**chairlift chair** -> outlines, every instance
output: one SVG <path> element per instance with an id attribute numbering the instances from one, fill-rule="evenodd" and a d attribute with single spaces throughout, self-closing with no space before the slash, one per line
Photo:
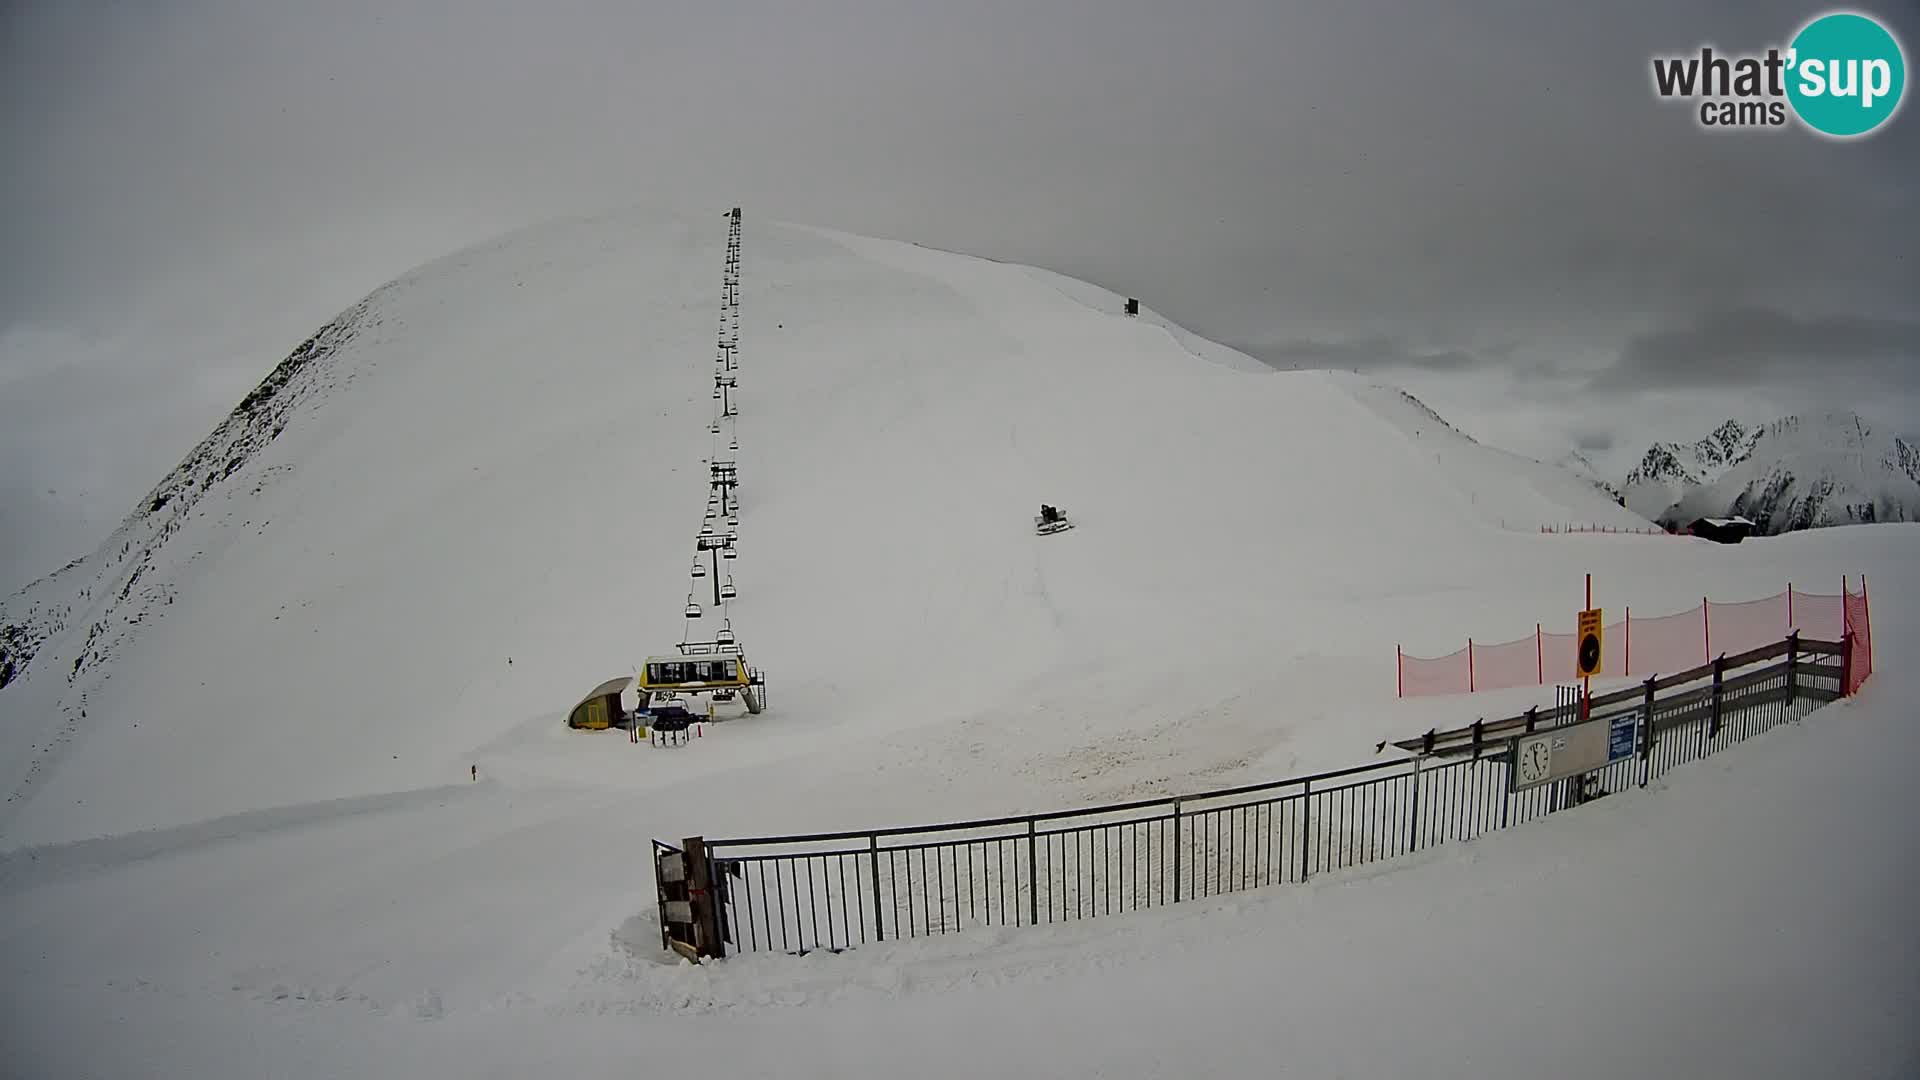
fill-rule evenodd
<path id="1" fill-rule="evenodd" d="M 730 441 L 728 448 L 730 452 L 737 453 L 740 449 L 740 445 L 736 437 Z"/>
<path id="2" fill-rule="evenodd" d="M 715 633 L 715 645 L 731 645 L 736 643 L 736 637 L 730 626 L 730 618 L 723 621 L 723 626 Z"/>
<path id="3" fill-rule="evenodd" d="M 699 534 L 704 537 L 710 537 L 714 535 L 715 531 L 710 519 L 709 521 L 703 523 Z"/>
<path id="4" fill-rule="evenodd" d="M 722 550 L 722 557 L 727 560 L 732 560 L 737 558 L 737 553 L 735 549 L 731 547 L 727 547 Z"/>
<path id="5" fill-rule="evenodd" d="M 684 612 L 685 618 L 692 619 L 696 619 L 702 617 L 702 610 L 698 604 L 694 602 L 690 592 Z"/>
<path id="6" fill-rule="evenodd" d="M 700 561 L 696 558 L 691 567 L 691 576 L 695 578 L 702 578 L 706 576 L 708 571 L 705 563 Z"/>
<path id="7" fill-rule="evenodd" d="M 737 595 L 737 591 L 730 574 L 726 581 L 721 587 L 720 594 L 723 600 L 735 598 Z"/>

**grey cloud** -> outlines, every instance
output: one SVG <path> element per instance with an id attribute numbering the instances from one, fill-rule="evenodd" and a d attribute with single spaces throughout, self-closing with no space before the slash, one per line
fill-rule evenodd
<path id="1" fill-rule="evenodd" d="M 1832 314 L 1802 315 L 1762 307 L 1709 312 L 1688 325 L 1636 335 L 1627 341 L 1616 364 L 1592 379 L 1595 389 L 1643 389 L 1686 386 L 1741 385 L 1759 382 L 1818 384 L 1835 378 L 1880 380 L 1909 387 L 1920 386 L 1920 320 Z"/>
<path id="2" fill-rule="evenodd" d="M 1261 345 L 1245 344 L 1236 347 L 1279 369 L 1314 369 L 1323 368 L 1356 370 L 1419 369 L 1434 371 L 1461 371 L 1486 365 L 1488 360 L 1461 349 L 1417 349 L 1398 339 L 1378 337 L 1349 341 L 1294 340 Z"/>
<path id="3" fill-rule="evenodd" d="M 0 15 L 0 207 L 0 332 L 29 326 L 121 346 L 31 361 L 57 374 L 30 389 L 71 430 L 98 431 L 99 483 L 75 484 L 58 454 L 35 455 L 24 490 L 142 491 L 294 344 L 346 305 L 415 264 L 531 221 L 642 201 L 699 209 L 715 205 L 1043 266 L 1103 283 L 1216 340 L 1274 342 L 1299 361 L 1488 381 L 1459 398 L 1495 431 L 1523 429 L 1507 402 L 1574 409 L 1555 395 L 1586 379 L 1568 353 L 1615 352 L 1628 328 L 1738 308 L 1858 311 L 1893 320 L 1919 318 L 1920 275 L 1900 226 L 1920 217 L 1920 113 L 1909 106 L 1886 133 L 1845 145 L 1790 131 L 1713 137 L 1649 89 L 1649 56 L 1712 41 L 1726 49 L 1766 47 L 1806 19 L 1804 0 L 1631 0 L 1605 5 L 1543 5 L 1504 0 L 1363 0 L 1305 7 L 1250 0 L 982 0 L 978 3 L 742 0 L 696 5 L 577 0 L 515 6 L 450 0 L 168 0 L 24 0 Z M 91 386 L 101 370 L 108 384 L 189 386 L 148 436 L 105 430 L 110 406 L 55 385 Z"/>
<path id="4" fill-rule="evenodd" d="M 1613 449 L 1616 439 L 1615 433 L 1610 430 L 1589 428 L 1574 431 L 1574 447 L 1584 453 L 1604 453 Z"/>

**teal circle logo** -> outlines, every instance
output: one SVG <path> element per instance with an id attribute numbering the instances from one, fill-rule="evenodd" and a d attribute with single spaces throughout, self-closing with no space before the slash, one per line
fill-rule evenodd
<path id="1" fill-rule="evenodd" d="M 1895 114 L 1902 100 L 1905 82 L 1904 56 L 1897 40 L 1885 26 L 1868 16 L 1848 11 L 1823 15 L 1805 25 L 1790 43 L 1787 94 L 1794 111 L 1805 124 L 1822 134 L 1839 138 L 1863 135 L 1881 126 Z"/>

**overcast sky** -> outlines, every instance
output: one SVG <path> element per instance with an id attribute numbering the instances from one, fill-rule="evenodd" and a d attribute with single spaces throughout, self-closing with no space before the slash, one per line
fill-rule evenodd
<path id="1" fill-rule="evenodd" d="M 1915 265 L 1920 127 L 1911 103 L 1882 134 L 1843 145 L 1796 130 L 1707 134 L 1687 106 L 1654 99 L 1647 70 L 1652 52 L 1779 45 L 1819 7 L 1768 0 L 1642 0 L 1576 5 L 1519 0 L 1281 4 L 1271 0 L 651 3 L 646 0 L 430 0 L 17 0 L 0 6 L 0 244 L 0 592 L 88 550 L 287 351 L 343 307 L 416 264 L 523 223 L 637 201 L 723 207 L 1048 266 L 1132 295 L 1205 335 L 1252 350 L 1276 363 L 1375 368 L 1485 440 L 1543 456 L 1579 444 L 1620 472 L 1651 438 L 1693 436 L 1725 418 L 1849 404 L 1888 425 L 1920 415 L 1920 271 Z M 1878 8 L 1915 54 L 1920 18 L 1911 2 Z"/>

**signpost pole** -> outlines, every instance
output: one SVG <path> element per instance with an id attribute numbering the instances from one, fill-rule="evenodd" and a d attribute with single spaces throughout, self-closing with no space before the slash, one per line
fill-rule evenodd
<path id="1" fill-rule="evenodd" d="M 1581 717 L 1583 721 L 1589 718 L 1587 701 L 1590 697 L 1590 676 L 1583 676 Z M 1591 575 L 1589 572 L 1586 576 L 1586 601 L 1584 610 L 1592 611 L 1592 590 Z"/>

